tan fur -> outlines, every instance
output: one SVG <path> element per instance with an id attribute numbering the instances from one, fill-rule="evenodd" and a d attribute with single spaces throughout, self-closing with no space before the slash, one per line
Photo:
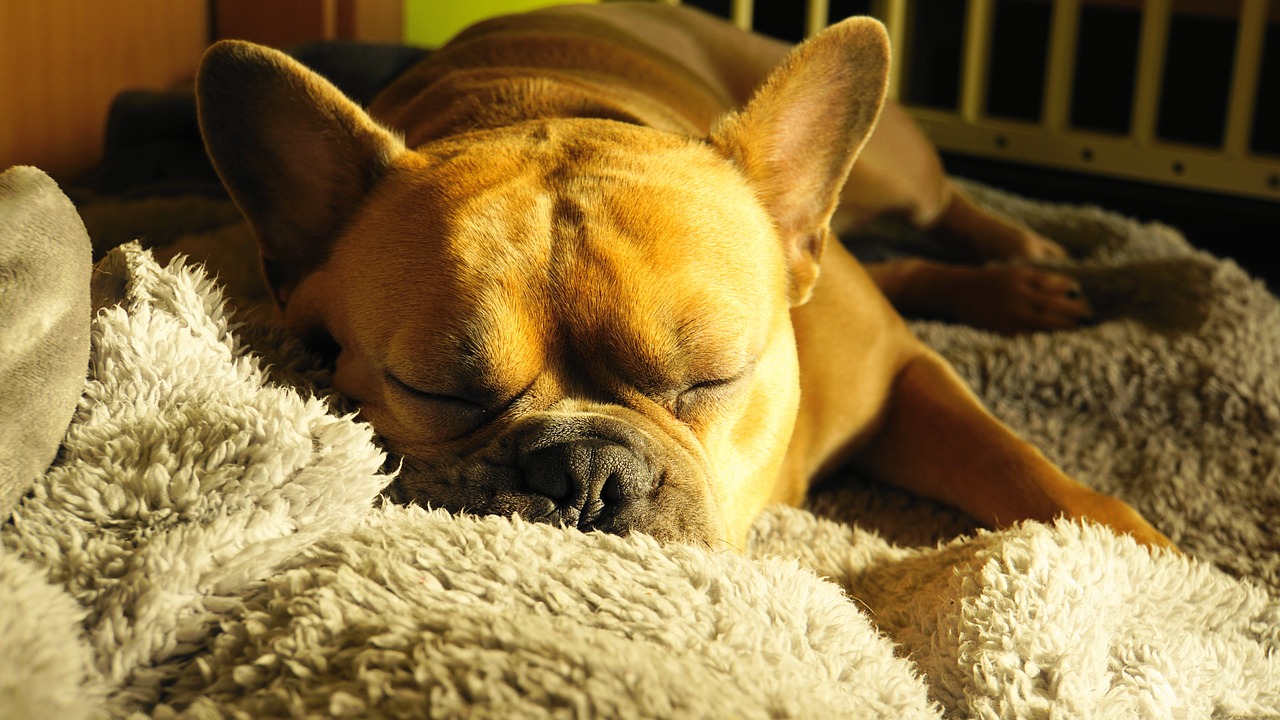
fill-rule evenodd
<path id="1" fill-rule="evenodd" d="M 881 113 L 888 62 L 886 34 L 874 20 L 854 19 L 835 26 L 793 51 L 690 10 L 657 5 L 609 5 L 554 9 L 480 24 L 389 87 L 366 114 L 284 55 L 243 43 L 221 43 L 209 51 L 198 84 L 202 125 L 214 164 L 258 234 L 268 277 L 291 330 L 336 346 L 335 387 L 358 402 L 389 448 L 406 459 L 399 485 L 406 498 L 469 511 L 509 513 L 619 532 L 641 530 L 665 539 L 742 546 L 748 527 L 766 502 L 800 502 L 813 479 L 850 460 L 877 478 L 956 505 L 993 525 L 1062 515 L 1093 518 L 1155 545 L 1168 542 L 1124 504 L 1083 489 L 989 415 L 941 359 L 915 339 L 866 270 L 830 237 L 837 208 L 855 220 L 891 211 L 928 223 L 953 203 L 935 157 L 911 129 L 876 130 L 865 173 L 854 164 Z M 897 154 L 885 142 L 913 145 Z M 895 173 L 894 155 L 911 161 Z"/>

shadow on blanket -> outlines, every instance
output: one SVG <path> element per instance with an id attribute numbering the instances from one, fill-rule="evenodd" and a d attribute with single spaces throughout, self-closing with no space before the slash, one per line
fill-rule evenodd
<path id="1" fill-rule="evenodd" d="M 369 429 L 321 400 L 327 376 L 300 348 L 250 312 L 230 315 L 218 285 L 193 264 L 163 263 L 135 244 L 108 252 L 95 275 L 89 378 L 56 461 L 19 503 L 0 537 L 0 717 L 118 717 L 583 717 L 1223 717 L 1280 714 L 1280 542 L 1272 531 L 1280 511 L 1280 381 L 1274 374 L 1280 341 L 1280 303 L 1234 265 L 1192 250 L 1176 232 L 1087 208 L 1049 206 L 974 187 L 971 192 L 1070 247 L 1081 259 L 1068 265 L 1106 309 L 1094 328 L 1010 339 L 941 323 L 917 322 L 918 333 L 952 360 L 993 410 L 1083 481 L 1132 502 L 1198 560 L 1156 555 L 1096 527 L 1031 525 L 980 533 L 956 513 L 847 476 L 830 485 L 804 510 L 772 507 L 757 523 L 745 557 L 524 523 L 517 519 L 459 517 L 380 501 L 390 477 Z M 234 253 L 244 229 L 233 224 L 184 237 L 179 246 Z"/>

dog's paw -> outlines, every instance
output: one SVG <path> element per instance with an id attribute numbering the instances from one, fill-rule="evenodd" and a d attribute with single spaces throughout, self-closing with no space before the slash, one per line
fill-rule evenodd
<path id="1" fill-rule="evenodd" d="M 1072 503 L 1072 508 L 1063 515 L 1072 520 L 1096 522 L 1106 526 L 1120 534 L 1127 535 L 1133 538 L 1140 544 L 1153 549 L 1159 548 L 1168 550 L 1181 554 L 1179 548 L 1167 537 L 1148 522 L 1140 513 L 1127 503 L 1115 497 L 1090 490 L 1084 490 L 1079 498 Z"/>
<path id="2" fill-rule="evenodd" d="M 973 202 L 957 189 L 948 208 L 939 219 L 937 228 L 943 235 L 948 236 L 976 259 L 982 261 L 1053 260 L 1070 258 L 1070 254 L 1058 243 L 1034 231 L 1017 221 Z"/>
<path id="3" fill-rule="evenodd" d="M 979 267 L 935 264 L 924 272 L 931 276 L 919 278 L 921 286 L 929 288 L 912 310 L 936 317 L 1006 334 L 1075 328 L 1092 318 L 1092 309 L 1075 278 L 1057 272 L 1022 264 L 1004 264 Z"/>
<path id="4" fill-rule="evenodd" d="M 988 258 L 1004 260 L 1043 260 L 1066 259 L 1070 256 L 1061 245 L 1030 230 L 1019 227 L 1014 227 L 1004 240 L 1003 244 L 994 248 L 994 253 L 988 250 Z"/>

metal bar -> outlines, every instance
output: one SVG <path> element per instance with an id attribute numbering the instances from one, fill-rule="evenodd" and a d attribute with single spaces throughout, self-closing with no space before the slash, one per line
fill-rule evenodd
<path id="1" fill-rule="evenodd" d="M 1048 60 L 1048 67 L 1043 99 L 1043 111 L 1042 122 L 1050 132 L 1058 132 L 1068 125 L 1074 74 L 1081 0 L 1058 0 L 1054 3 L 1051 25 L 1051 39 Z"/>
<path id="2" fill-rule="evenodd" d="M 1132 138 L 1140 145 L 1148 145 L 1154 142 L 1156 125 L 1169 27 L 1171 0 L 1148 0 L 1142 18 L 1138 68 L 1133 110 Z"/>
<path id="3" fill-rule="evenodd" d="M 336 0 L 324 0 L 321 4 L 321 13 L 323 38 L 327 40 L 338 38 L 338 8 Z"/>
<path id="4" fill-rule="evenodd" d="M 874 0 L 872 7 L 873 13 L 883 21 L 888 32 L 892 51 L 888 92 L 889 98 L 896 101 L 900 98 L 906 64 L 909 60 L 908 33 L 908 0 Z"/>
<path id="5" fill-rule="evenodd" d="M 1242 157 L 1248 153 L 1258 86 L 1259 72 L 1268 17 L 1268 0 L 1244 0 L 1240 15 L 1229 100 L 1224 149 L 1229 156 Z"/>
<path id="6" fill-rule="evenodd" d="M 806 36 L 812 36 L 824 28 L 828 25 L 829 11 L 829 0 L 808 0 L 807 4 L 806 25 Z"/>
<path id="7" fill-rule="evenodd" d="M 959 109 L 961 117 L 968 122 L 977 122 L 984 112 L 987 90 L 988 68 L 992 30 L 994 19 L 994 0 L 969 0 L 966 14 L 964 46 Z"/>
<path id="8" fill-rule="evenodd" d="M 750 31 L 753 27 L 753 0 L 733 0 L 731 7 L 731 14 L 734 24 L 741 29 Z"/>
<path id="9" fill-rule="evenodd" d="M 1105 134 L 1068 130 L 1055 134 L 1047 133 L 1037 124 L 987 120 L 977 124 L 964 122 L 953 114 L 919 108 L 910 108 L 910 112 L 931 140 L 944 149 L 976 156 L 1148 182 L 1164 185 L 1280 202 L 1280 168 L 1274 158 L 1260 156 L 1230 157 L 1220 151 L 1160 143 L 1138 146 L 1131 139 Z"/>

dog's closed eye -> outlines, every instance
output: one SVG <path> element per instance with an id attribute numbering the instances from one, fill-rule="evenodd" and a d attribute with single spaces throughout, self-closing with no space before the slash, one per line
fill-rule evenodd
<path id="1" fill-rule="evenodd" d="M 712 414 L 724 404 L 732 399 L 738 388 L 742 386 L 745 379 L 750 376 L 754 367 L 754 363 L 734 375 L 701 381 L 693 384 L 675 396 L 669 407 L 673 415 L 681 421 L 690 424 L 697 424 L 704 418 Z"/>
<path id="2" fill-rule="evenodd" d="M 401 395 L 410 399 L 415 407 L 423 411 L 422 422 L 443 439 L 451 439 L 475 430 L 490 420 L 496 414 L 484 403 L 461 396 L 424 390 L 414 386 L 402 380 L 393 373 L 387 372 L 386 377 L 390 385 Z"/>

